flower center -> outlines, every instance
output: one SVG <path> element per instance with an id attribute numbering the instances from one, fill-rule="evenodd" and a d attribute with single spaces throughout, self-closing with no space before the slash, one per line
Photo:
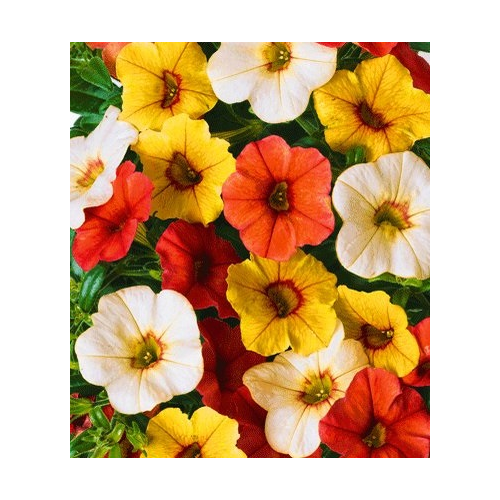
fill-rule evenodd
<path id="1" fill-rule="evenodd" d="M 289 45 L 285 42 L 271 42 L 264 50 L 264 58 L 268 61 L 268 65 L 267 69 L 271 72 L 276 72 L 287 68 L 290 63 L 291 53 Z"/>
<path id="2" fill-rule="evenodd" d="M 410 228 L 412 225 L 408 219 L 408 204 L 397 204 L 386 200 L 376 211 L 373 219 L 375 224 L 385 230 L 390 232 L 394 232 L 397 230 L 402 230 Z"/>
<path id="3" fill-rule="evenodd" d="M 177 455 L 176 458 L 200 458 L 201 450 L 199 444 L 195 442 L 188 447 L 186 448 Z"/>
<path id="4" fill-rule="evenodd" d="M 291 281 L 275 282 L 267 287 L 266 292 L 279 317 L 283 318 L 294 312 L 299 307 L 301 300 L 301 296 Z"/>
<path id="5" fill-rule="evenodd" d="M 287 191 L 288 187 L 286 182 L 283 181 L 277 184 L 268 199 L 270 207 L 277 211 L 284 211 L 289 209 L 289 203 L 287 197 Z"/>
<path id="6" fill-rule="evenodd" d="M 200 282 L 205 281 L 208 276 L 210 268 L 210 263 L 207 256 L 203 255 L 194 261 L 194 275 L 195 281 Z"/>
<path id="7" fill-rule="evenodd" d="M 378 448 L 384 445 L 386 437 L 386 432 L 385 428 L 381 423 L 377 423 L 362 441 L 370 447 Z"/>
<path id="8" fill-rule="evenodd" d="M 135 368 L 144 369 L 148 368 L 152 365 L 157 362 L 161 355 L 162 350 L 160 345 L 157 341 L 152 335 L 148 335 L 143 343 L 138 346 L 135 353 L 135 356 L 132 361 L 132 366 Z"/>
<path id="9" fill-rule="evenodd" d="M 185 189 L 195 185 L 201 182 L 202 176 L 195 170 L 191 166 L 185 157 L 180 153 L 176 153 L 171 161 L 170 166 L 166 173 L 166 174 L 176 185 L 177 189 Z"/>
<path id="10" fill-rule="evenodd" d="M 364 342 L 366 347 L 378 349 L 388 344 L 391 340 L 394 335 L 394 330 L 392 329 L 381 330 L 368 323 L 361 328 Z"/>
<path id="11" fill-rule="evenodd" d="M 306 383 L 303 391 L 302 400 L 306 403 L 310 405 L 314 405 L 322 402 L 329 397 L 333 386 L 333 382 L 331 378 L 327 373 L 322 376 L 313 375 L 309 377 L 310 381 Z"/>
<path id="12" fill-rule="evenodd" d="M 384 128 L 386 124 L 385 123 L 382 116 L 380 114 L 373 112 L 366 102 L 363 101 L 358 108 L 360 117 L 364 123 L 372 128 L 379 129 Z"/>
<path id="13" fill-rule="evenodd" d="M 167 71 L 164 71 L 163 74 L 164 85 L 163 94 L 163 98 L 161 106 L 164 109 L 176 103 L 179 99 L 179 83 L 178 78 L 174 75 Z"/>
<path id="14" fill-rule="evenodd" d="M 86 169 L 82 176 L 77 180 L 77 184 L 81 187 L 85 189 L 89 189 L 94 183 L 98 176 L 103 172 L 104 168 L 104 164 L 100 158 L 93 158 L 95 159 L 88 160 L 86 164 Z"/>

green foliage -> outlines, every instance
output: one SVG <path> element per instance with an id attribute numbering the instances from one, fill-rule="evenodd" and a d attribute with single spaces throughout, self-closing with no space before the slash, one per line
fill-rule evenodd
<path id="1" fill-rule="evenodd" d="M 416 51 L 418 51 L 430 53 L 430 42 L 410 42 L 409 44 L 412 49 Z"/>

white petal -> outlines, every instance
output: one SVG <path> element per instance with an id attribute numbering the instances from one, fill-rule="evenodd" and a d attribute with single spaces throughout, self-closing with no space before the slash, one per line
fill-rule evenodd
<path id="1" fill-rule="evenodd" d="M 147 408 L 141 405 L 140 398 L 140 390 L 142 374 L 143 370 L 135 369 L 132 371 L 127 373 L 126 376 L 121 376 L 114 379 L 110 384 L 105 387 L 111 404 L 118 412 L 126 414 L 134 414 L 152 409 L 152 407 Z"/>
<path id="2" fill-rule="evenodd" d="M 358 188 L 345 183 L 351 179 L 345 177 L 339 176 L 335 183 L 332 194 L 333 205 L 341 217 L 343 221 L 347 221 L 351 220 L 359 223 L 363 221 L 369 225 L 373 225 L 373 219 L 379 204 L 370 196 L 369 200 L 362 194 L 358 190 Z"/>
<path id="3" fill-rule="evenodd" d="M 76 345 L 80 345 L 80 349 L 76 348 L 81 374 L 86 380 L 92 384 L 100 386 L 108 386 L 114 379 L 131 376 L 138 369 L 132 368 L 132 360 L 128 357 L 89 355 L 83 353 L 82 343 L 78 344 L 79 338 Z"/>
<path id="4" fill-rule="evenodd" d="M 348 386 L 356 373 L 368 365 L 369 361 L 366 355 L 363 347 L 361 343 L 353 339 L 348 339 L 343 341 L 335 356 L 331 365 L 330 366 L 330 372 L 335 380 L 335 388 L 344 391 Z"/>
<path id="5" fill-rule="evenodd" d="M 341 321 L 337 319 L 337 322 L 332 338 L 328 347 L 319 351 L 318 352 L 318 366 L 319 374 L 323 374 L 332 364 L 337 352 L 343 344 L 345 334 L 343 325 Z"/>
<path id="6" fill-rule="evenodd" d="M 354 273 L 364 277 L 370 277 L 377 276 L 377 268 L 387 266 L 386 261 L 381 258 L 383 257 L 378 255 L 378 248 L 372 246 L 371 244 L 379 228 L 372 223 L 358 224 L 348 221 L 344 223 L 339 232 L 336 243 L 336 250 L 339 261 L 345 268 Z"/>
<path id="7" fill-rule="evenodd" d="M 430 209 L 430 170 L 423 160 L 409 150 L 400 154 L 402 157 L 402 172 L 400 184 L 396 199 L 397 203 L 409 202 L 409 215 L 421 212 Z"/>

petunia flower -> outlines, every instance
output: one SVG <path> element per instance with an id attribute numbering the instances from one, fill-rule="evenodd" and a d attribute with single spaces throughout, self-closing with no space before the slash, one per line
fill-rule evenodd
<path id="1" fill-rule="evenodd" d="M 390 302 L 390 297 L 384 291 L 377 291 L 368 293 L 352 290 L 341 284 L 338 288 L 338 299 L 334 305 L 337 315 L 344 325 L 345 337 L 358 340 L 362 343 L 372 366 L 383 368 L 394 373 L 399 377 L 403 377 L 409 373 L 417 366 L 419 358 L 419 348 L 416 339 L 407 329 L 408 323 L 406 314 L 403 308 Z"/>
<path id="2" fill-rule="evenodd" d="M 353 72 L 345 70 L 337 71 L 328 83 L 313 93 L 315 109 L 321 122 L 325 127 L 325 139 L 333 150 L 345 153 L 353 147 L 360 146 L 364 148 L 367 161 L 372 161 L 387 153 L 409 150 L 417 140 L 430 136 L 430 96 L 424 92 L 414 88 L 409 71 L 391 54 L 362 61 Z"/>
<path id="3" fill-rule="evenodd" d="M 405 384 L 416 387 L 430 386 L 430 318 L 426 318 L 414 326 L 408 326 L 408 330 L 414 335 L 418 343 L 420 351 L 420 356 L 418 365 L 414 370 L 401 379 Z"/>
<path id="4" fill-rule="evenodd" d="M 138 142 L 133 148 L 139 155 L 144 168 L 144 173 L 152 180 L 154 187 L 151 211 L 160 219 L 180 218 L 192 223 L 200 222 L 205 225 L 217 219 L 223 208 L 223 203 L 220 195 L 223 183 L 235 169 L 235 158 L 228 152 L 229 142 L 218 138 L 211 138 L 208 125 L 204 120 L 191 120 L 185 113 L 166 120 L 160 133 L 150 130 L 141 133 Z"/>
<path id="5" fill-rule="evenodd" d="M 263 363 L 249 369 L 243 376 L 243 382 L 249 389 L 254 400 L 268 412 L 265 427 L 265 435 L 272 448 L 281 453 L 289 454 L 293 457 L 304 457 L 314 452 L 320 444 L 320 439 L 318 427 L 320 421 L 328 412 L 333 403 L 338 399 L 343 397 L 354 375 L 368 364 L 368 360 L 360 343 L 353 340 L 344 340 L 344 332 L 341 322 L 337 321 L 330 345 L 305 357 L 290 351 L 280 354 L 271 363 Z"/>
<path id="6" fill-rule="evenodd" d="M 217 99 L 214 94 L 206 73 L 207 60 L 200 46 L 194 42 L 133 42 L 124 47 L 118 55 L 116 62 L 117 75 L 123 86 L 123 110 L 120 118 L 133 124 L 141 131 L 146 129 L 161 130 L 166 119 L 184 112 L 194 119 L 199 118 L 215 106 Z"/>
<path id="7" fill-rule="evenodd" d="M 235 446 L 239 436 L 238 429 L 238 423 L 234 420 L 220 414 L 208 407 L 203 407 L 196 410 L 190 419 L 177 408 L 166 408 L 149 421 L 146 431 L 148 442 L 143 457 L 152 458 L 246 458 L 245 453 Z"/>
<path id="8" fill-rule="evenodd" d="M 97 313 L 92 315 L 93 326 L 80 335 L 76 342 L 75 348 L 82 376 L 90 383 L 105 387 L 111 405 L 118 411 L 125 414 L 133 414 L 150 410 L 159 403 L 169 401 L 173 396 L 187 393 L 194 389 L 202 377 L 203 363 L 199 330 L 194 311 L 185 297 L 175 291 L 165 290 L 156 295 L 148 286 L 132 286 L 104 296 L 99 300 Z"/>
<path id="9" fill-rule="evenodd" d="M 230 243 L 216 235 L 214 225 L 210 224 L 206 227 L 199 224 L 190 224 L 182 220 L 178 220 L 171 223 L 161 236 L 156 246 L 156 250 L 159 255 L 162 269 L 162 288 L 175 290 L 184 295 L 190 302 L 194 309 L 203 309 L 213 306 L 217 308 L 220 318 L 237 317 L 236 313 L 227 300 L 226 296 L 227 286 L 226 280 L 228 266 L 241 261 Z"/>
<path id="10" fill-rule="evenodd" d="M 336 276 L 328 272 L 322 263 L 312 256 L 300 250 L 287 262 L 277 262 L 251 254 L 250 258 L 239 264 L 233 264 L 228 269 L 228 282 L 227 298 L 241 318 L 240 325 L 243 343 L 247 349 L 268 356 L 285 351 L 290 345 L 296 353 L 307 355 L 329 345 L 336 323 L 336 316 L 333 304 L 337 297 Z"/>
<path id="11" fill-rule="evenodd" d="M 290 147 L 281 137 L 273 135 L 247 145 L 238 157 L 236 163 L 236 172 L 229 177 L 223 186 L 222 192 L 225 218 L 236 228 L 240 230 L 240 237 L 248 250 L 259 256 L 281 261 L 288 260 L 300 246 L 307 244 L 316 245 L 325 240 L 333 231 L 335 221 L 329 195 L 331 187 L 331 171 L 329 161 L 314 148 Z"/>
<path id="12" fill-rule="evenodd" d="M 100 260 L 110 262 L 120 259 L 128 253 L 137 230 L 138 223 L 148 220 L 149 216 L 153 186 L 150 180 L 143 174 L 135 171 L 135 166 L 132 162 L 126 161 L 117 170 L 117 176 L 113 183 L 113 195 L 109 201 L 97 207 L 85 209 L 85 223 L 77 229 L 72 249 L 74 258 L 84 271 L 92 269 Z"/>
<path id="13" fill-rule="evenodd" d="M 405 278 L 414 277 L 421 280 L 430 277 L 430 170 L 424 162 L 412 152 L 407 151 L 403 153 L 395 153 L 382 156 L 374 163 L 358 164 L 347 169 L 337 178 L 333 191 L 333 202 L 336 210 L 344 221 L 336 241 L 337 256 L 341 264 L 351 272 L 365 278 L 372 278 L 386 272 Z"/>
<path id="14" fill-rule="evenodd" d="M 111 105 L 107 110 L 102 121 L 87 137 L 80 136 L 70 139 L 70 227 L 76 229 L 82 225 L 85 219 L 84 212 L 85 208 L 102 205 L 110 199 L 113 193 L 112 181 L 116 178 L 116 171 L 122 160 L 128 148 L 137 138 L 137 132 L 135 128 L 126 122 L 116 121 L 121 110 Z"/>
<path id="15" fill-rule="evenodd" d="M 321 439 L 329 448 L 347 458 L 424 458 L 429 456 L 429 435 L 430 417 L 424 401 L 416 390 L 403 386 L 396 376 L 382 369 L 367 368 L 356 374 L 349 387 L 344 398 L 335 403 L 319 425 Z"/>
<path id="16" fill-rule="evenodd" d="M 207 71 L 215 93 L 219 99 L 227 103 L 241 102 L 248 99 L 255 114 L 262 120 L 269 123 L 279 123 L 295 119 L 304 112 L 308 104 L 311 92 L 328 82 L 332 77 L 336 68 L 336 49 L 325 47 L 312 42 L 256 42 L 238 43 L 222 42 L 220 47 L 209 59 Z"/>

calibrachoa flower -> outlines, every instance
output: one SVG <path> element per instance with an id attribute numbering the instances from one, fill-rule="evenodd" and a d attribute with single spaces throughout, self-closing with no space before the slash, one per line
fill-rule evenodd
<path id="1" fill-rule="evenodd" d="M 408 326 L 408 330 L 415 336 L 419 345 L 420 353 L 420 357 L 418 365 L 416 368 L 402 379 L 405 384 L 417 387 L 430 386 L 430 318 L 426 318 L 414 326 Z"/>
<path id="2" fill-rule="evenodd" d="M 243 343 L 247 349 L 268 356 L 285 351 L 290 345 L 295 352 L 306 355 L 329 345 L 337 321 L 333 305 L 337 297 L 336 276 L 328 272 L 322 263 L 312 256 L 300 250 L 287 262 L 277 262 L 251 254 L 250 258 L 239 264 L 233 264 L 228 269 L 228 282 L 227 298 L 241 318 L 240 325 Z"/>
<path id="3" fill-rule="evenodd" d="M 110 262 L 120 259 L 127 254 L 134 239 L 139 222 L 147 221 L 149 216 L 153 186 L 150 180 L 143 174 L 135 171 L 135 166 L 132 162 L 126 161 L 117 170 L 117 176 L 113 183 L 113 196 L 108 202 L 97 207 L 85 209 L 85 223 L 77 229 L 72 249 L 74 258 L 84 271 L 92 269 L 100 260 Z"/>
<path id="4" fill-rule="evenodd" d="M 430 277 L 430 170 L 424 162 L 412 152 L 408 151 L 403 153 L 395 153 L 382 156 L 374 163 L 358 164 L 347 169 L 337 178 L 333 191 L 333 204 L 344 222 L 336 240 L 336 251 L 340 263 L 351 272 L 365 278 L 371 278 L 388 272 L 400 277 L 424 279 Z"/>
<path id="5" fill-rule="evenodd" d="M 218 309 L 219 317 L 236 317 L 237 315 L 226 298 L 227 283 L 226 282 L 228 265 L 241 261 L 230 243 L 216 235 L 214 225 L 210 224 L 206 227 L 199 224 L 190 224 L 182 220 L 178 220 L 171 223 L 159 239 L 156 248 L 163 272 L 162 277 L 162 288 L 175 290 L 183 294 L 190 302 L 194 309 L 202 309 L 214 306 Z"/>
<path id="6" fill-rule="evenodd" d="M 117 411 L 127 414 L 133 414 L 150 410 L 159 403 L 170 400 L 174 395 L 184 394 L 194 389 L 200 380 L 203 372 L 203 362 L 198 328 L 194 311 L 185 297 L 175 291 L 165 290 L 156 295 L 148 286 L 133 286 L 104 296 L 99 300 L 98 312 L 92 315 L 93 326 L 86 331 L 77 339 L 75 347 L 81 373 L 86 380 L 92 384 L 105 387 L 111 404 Z"/>
<path id="7" fill-rule="evenodd" d="M 335 403 L 327 415 L 319 424 L 321 440 L 334 451 L 347 458 L 424 458 L 429 456 L 429 429 L 430 423 L 429 414 L 424 401 L 417 391 L 402 385 L 397 377 L 382 369 L 367 368 L 356 375 L 347 390 L 345 397 Z"/>
<path id="8" fill-rule="evenodd" d="M 331 206 L 330 192 L 331 186 L 331 173 L 329 161 L 314 148 L 290 147 L 280 136 L 270 136 L 259 141 L 251 143 L 245 147 L 237 159 L 236 172 L 227 179 L 222 190 L 225 217 L 234 227 L 240 230 L 240 237 L 247 248 L 257 255 L 281 261 L 288 260 L 295 252 L 297 247 L 307 244 L 319 244 L 332 233 L 335 221 Z"/>
<path id="9" fill-rule="evenodd" d="M 312 42 L 259 42 L 237 43 L 222 42 L 220 48 L 209 60 L 207 71 L 215 93 L 219 99 L 227 103 L 241 102 L 248 99 L 256 115 L 265 122 L 277 123 L 295 119 L 304 112 L 308 104 L 311 92 L 328 82 L 335 72 L 337 50 L 325 47 Z"/>
<path id="10" fill-rule="evenodd" d="M 239 436 L 238 429 L 238 423 L 234 420 L 220 414 L 208 407 L 203 407 L 196 410 L 190 419 L 177 408 L 167 408 L 149 421 L 146 433 L 148 440 L 148 444 L 145 449 L 145 457 L 150 458 L 246 458 L 245 453 L 235 446 Z"/>
<path id="11" fill-rule="evenodd" d="M 249 389 L 254 400 L 268 412 L 265 427 L 265 435 L 272 448 L 281 453 L 287 453 L 294 457 L 304 457 L 314 452 L 320 444 L 320 438 L 318 428 L 319 421 L 326 415 L 334 402 L 343 396 L 354 375 L 368 364 L 368 360 L 361 344 L 353 340 L 343 340 L 344 332 L 341 322 L 337 321 L 332 340 L 329 346 L 306 357 L 289 351 L 279 355 L 270 363 L 263 363 L 249 369 L 243 376 L 243 382 Z"/>
<path id="12" fill-rule="evenodd" d="M 111 105 L 106 112 L 102 121 L 87 137 L 80 136 L 70 139 L 70 227 L 76 229 L 82 225 L 85 219 L 84 208 L 98 206 L 108 201 L 113 193 L 112 181 L 116 178 L 116 171 L 128 148 L 137 138 L 137 132 L 135 128 L 126 122 L 116 121 L 121 110 Z"/>
<path id="13" fill-rule="evenodd" d="M 406 314 L 403 308 L 390 302 L 390 297 L 384 291 L 377 291 L 368 293 L 352 290 L 341 284 L 338 288 L 338 299 L 334 305 L 337 314 L 344 326 L 346 338 L 350 338 L 358 340 L 362 343 L 372 366 L 383 368 L 394 373 L 400 377 L 405 376 L 417 366 L 419 358 L 419 348 L 416 339 L 407 329 L 408 324 Z"/>
<path id="14" fill-rule="evenodd" d="M 430 96 L 423 91 L 415 89 L 409 71 L 391 54 L 385 56 L 362 61 L 353 72 L 345 70 L 337 71 L 331 80 L 313 93 L 315 109 L 322 124 L 326 126 L 325 139 L 333 150 L 345 153 L 353 147 L 360 146 L 364 148 L 367 161 L 373 161 L 383 154 L 407 150 L 411 148 L 416 140 L 429 137 L 430 131 Z"/>
<path id="15" fill-rule="evenodd" d="M 207 122 L 200 120 L 191 120 L 185 113 L 166 120 L 160 132 L 148 130 L 140 134 L 138 142 L 133 149 L 138 152 L 144 167 L 144 172 L 152 181 L 155 187 L 153 192 L 152 211 L 160 219 L 180 218 L 193 223 L 199 222 L 206 225 L 218 218 L 224 206 L 220 196 L 222 185 L 227 178 L 235 169 L 235 159 L 228 151 L 229 143 L 223 139 L 211 138 Z"/>
<path id="16" fill-rule="evenodd" d="M 194 42 L 134 42 L 129 44 L 120 51 L 116 61 L 117 75 L 123 85 L 123 110 L 120 118 L 129 121 L 141 131 L 147 129 L 160 130 L 167 118 L 184 113 L 195 119 L 200 117 L 210 110 L 217 102 L 206 73 L 207 61 L 199 45 Z"/>

